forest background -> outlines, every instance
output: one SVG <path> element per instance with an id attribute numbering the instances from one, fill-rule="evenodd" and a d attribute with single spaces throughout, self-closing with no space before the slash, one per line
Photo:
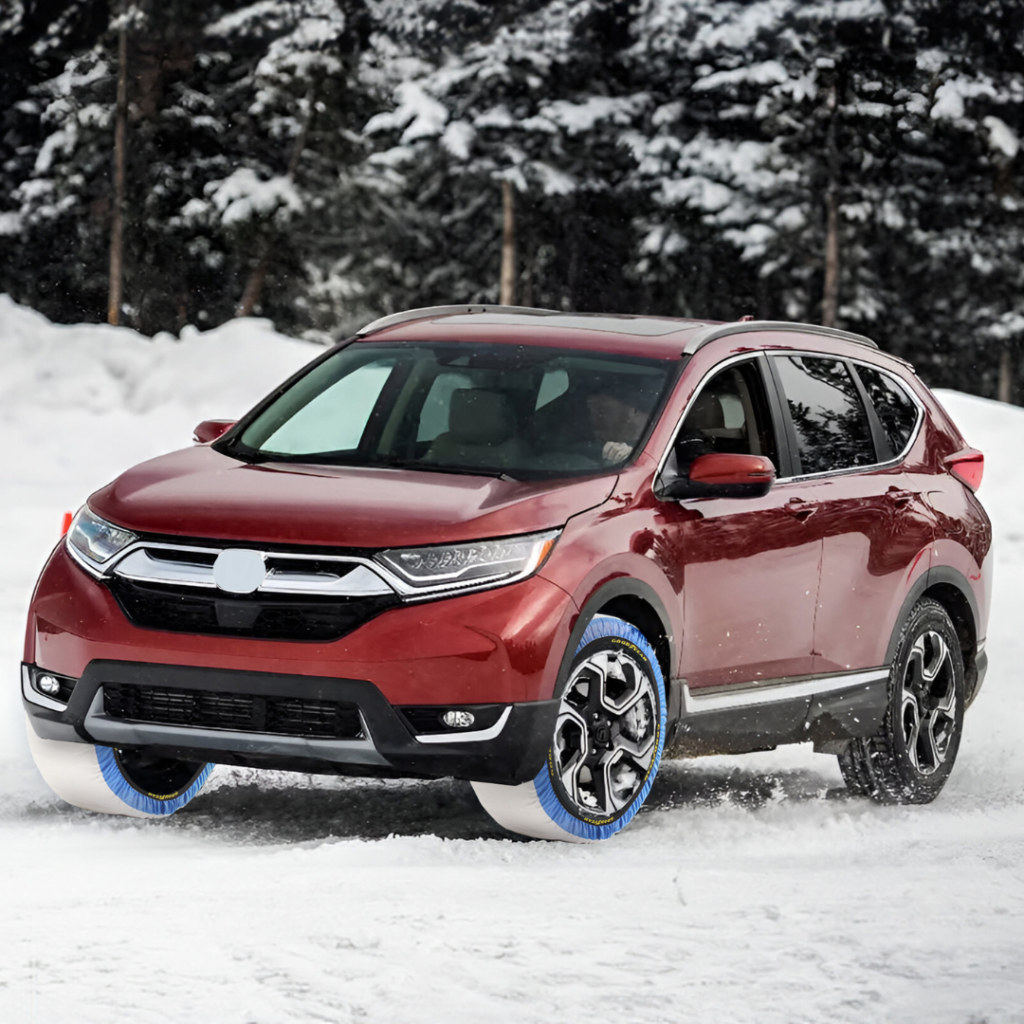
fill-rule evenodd
<path id="1" fill-rule="evenodd" d="M 135 0 L 0 0 L 0 290 L 62 322 L 118 320 L 148 334 L 214 326 L 242 313 L 270 317 L 283 332 L 327 342 L 382 314 L 420 305 L 509 301 L 552 308 L 734 319 L 741 316 L 821 322 L 864 333 L 914 364 L 928 383 L 1018 402 L 1024 400 L 1024 12 L 1020 0 L 518 0 L 500 3 L 381 0 Z M 118 292 L 111 292 L 111 231 L 118 257 Z"/>

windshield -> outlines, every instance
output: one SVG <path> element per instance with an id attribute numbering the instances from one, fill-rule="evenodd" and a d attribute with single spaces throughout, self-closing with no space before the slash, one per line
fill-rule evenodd
<path id="1" fill-rule="evenodd" d="M 532 346 L 425 343 L 354 343 L 316 365 L 217 448 L 226 454 L 250 461 L 315 462 L 349 466 L 397 466 L 427 470 L 488 474 L 522 479 L 591 474 L 626 464 L 643 440 L 679 362 Z"/>

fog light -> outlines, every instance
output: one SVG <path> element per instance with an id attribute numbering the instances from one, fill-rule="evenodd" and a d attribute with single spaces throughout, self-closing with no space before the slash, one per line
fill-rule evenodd
<path id="1" fill-rule="evenodd" d="M 458 710 L 448 710 L 442 717 L 443 724 L 448 727 L 461 729 L 471 727 L 475 720 L 474 715 L 468 711 Z"/>
<path id="2" fill-rule="evenodd" d="M 38 690 L 43 693 L 50 696 L 56 696 L 60 690 L 60 684 L 58 680 L 51 675 L 44 674 L 37 677 L 36 684 Z"/>

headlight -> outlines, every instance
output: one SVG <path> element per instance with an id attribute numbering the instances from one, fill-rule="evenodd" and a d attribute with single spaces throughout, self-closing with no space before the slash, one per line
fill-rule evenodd
<path id="1" fill-rule="evenodd" d="M 101 566 L 126 547 L 137 539 L 135 534 L 114 525 L 92 513 L 87 507 L 83 506 L 76 516 L 67 534 L 67 539 L 73 551 L 97 566 Z"/>
<path id="2" fill-rule="evenodd" d="M 407 595 L 455 590 L 471 587 L 509 583 L 526 577 L 541 566 L 553 547 L 561 531 L 553 530 L 540 533 L 493 540 L 415 548 L 389 549 L 377 555 L 376 560 L 400 580 Z"/>

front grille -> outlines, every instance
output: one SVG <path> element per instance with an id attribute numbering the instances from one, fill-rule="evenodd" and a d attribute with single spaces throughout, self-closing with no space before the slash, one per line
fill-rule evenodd
<path id="1" fill-rule="evenodd" d="M 226 597 L 215 591 L 185 586 L 146 584 L 115 577 L 108 585 L 128 619 L 138 626 L 166 631 L 200 634 L 237 636 L 273 640 L 328 641 L 339 639 L 381 612 L 400 603 L 395 596 L 313 598 L 300 595 L 242 595 Z"/>
<path id="2" fill-rule="evenodd" d="M 359 739 L 363 737 L 361 718 L 356 705 L 346 702 L 244 694 L 188 689 L 152 687 L 133 684 L 107 684 L 103 688 L 105 713 L 115 719 L 140 723 L 329 739 Z"/>

